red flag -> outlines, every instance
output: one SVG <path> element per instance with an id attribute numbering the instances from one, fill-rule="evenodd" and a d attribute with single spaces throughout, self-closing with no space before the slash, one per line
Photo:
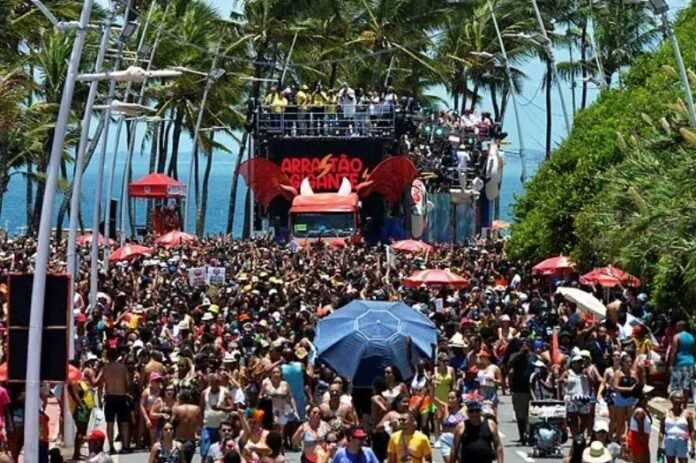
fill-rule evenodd
<path id="1" fill-rule="evenodd" d="M 559 346 L 558 333 L 557 328 L 554 328 L 552 333 L 551 350 L 551 360 L 554 365 L 561 365 L 561 355 L 559 350 Z"/>

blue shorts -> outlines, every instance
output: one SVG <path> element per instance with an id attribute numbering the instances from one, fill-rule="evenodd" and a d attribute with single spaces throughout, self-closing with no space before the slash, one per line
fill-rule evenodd
<path id="1" fill-rule="evenodd" d="M 620 393 L 616 393 L 614 399 L 614 406 L 620 408 L 634 407 L 637 402 L 637 397 L 626 397 Z"/>
<path id="2" fill-rule="evenodd" d="M 687 440 L 682 439 L 666 438 L 664 442 L 664 449 L 666 457 L 687 458 L 688 456 L 688 444 Z"/>
<path id="3" fill-rule="evenodd" d="M 499 400 L 496 387 L 480 387 L 479 391 L 484 400 L 490 401 L 495 407 L 499 404 Z"/>

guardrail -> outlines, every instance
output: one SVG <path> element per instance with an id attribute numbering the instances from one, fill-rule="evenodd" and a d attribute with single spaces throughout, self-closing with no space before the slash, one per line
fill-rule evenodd
<path id="1" fill-rule="evenodd" d="M 261 138 L 286 137 L 363 137 L 393 139 L 395 137 L 396 113 L 387 108 L 373 109 L 365 111 L 358 111 L 344 112 L 337 106 L 335 111 L 325 107 L 319 108 L 302 108 L 295 106 L 287 106 L 281 109 L 268 106 L 261 106 L 257 109 L 256 118 L 256 135 Z"/>

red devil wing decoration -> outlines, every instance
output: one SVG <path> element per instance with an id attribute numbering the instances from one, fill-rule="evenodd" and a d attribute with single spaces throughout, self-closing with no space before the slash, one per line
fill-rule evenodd
<path id="1" fill-rule="evenodd" d="M 279 195 L 290 202 L 298 194 L 297 190 L 291 185 L 290 181 L 285 174 L 281 171 L 279 166 L 269 160 L 258 158 L 245 161 L 239 167 L 237 173 L 243 176 L 247 184 L 253 191 L 256 201 L 263 205 L 264 208 L 268 208 L 272 200 Z"/>
<path id="2" fill-rule="evenodd" d="M 385 198 L 391 207 L 398 202 L 402 195 L 404 190 L 417 176 L 417 170 L 413 163 L 406 157 L 402 156 L 395 156 L 381 161 L 367 177 L 366 181 L 359 184 L 356 189 L 360 197 L 366 197 L 373 193 L 379 193 Z"/>

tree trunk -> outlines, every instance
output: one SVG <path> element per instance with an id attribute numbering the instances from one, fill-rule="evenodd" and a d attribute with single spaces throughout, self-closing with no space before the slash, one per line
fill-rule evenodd
<path id="1" fill-rule="evenodd" d="M 472 111 L 476 109 L 475 108 L 477 102 L 478 96 L 479 85 L 477 82 L 474 86 L 471 97 L 471 103 L 470 108 Z M 463 113 L 463 110 L 466 102 L 466 98 L 464 98 L 462 102 L 462 109 L 461 113 Z"/>
<path id="2" fill-rule="evenodd" d="M 248 105 L 247 120 L 247 126 L 253 122 L 254 118 L 254 112 L 257 108 L 260 96 L 261 84 L 260 78 L 265 70 L 263 65 L 255 65 L 254 76 L 256 78 L 252 87 L 251 98 L 251 104 Z M 256 57 L 256 61 L 259 62 L 265 61 L 265 55 L 270 43 L 267 37 L 260 45 Z M 243 238 L 250 238 L 250 234 L 251 219 L 250 214 L 245 213 L 244 229 L 242 235 Z M 250 210 L 252 206 L 250 203 L 253 199 L 248 188 L 245 201 L 246 211 Z M 254 153 L 249 153 L 249 159 L 252 159 Z M 377 55 L 377 60 L 379 60 L 381 55 Z M 378 64 L 374 69 L 379 69 Z M 377 76 L 378 72 L 373 74 Z"/>
<path id="3" fill-rule="evenodd" d="M 500 110 L 500 117 L 497 121 L 504 121 L 510 97 L 510 92 L 514 90 L 507 85 L 503 86 L 503 93 L 501 97 Z"/>
<path id="4" fill-rule="evenodd" d="M 496 89 L 494 84 L 490 84 L 489 87 L 490 94 L 493 108 L 493 114 L 495 122 L 500 120 L 500 108 L 497 99 L 497 94 Z"/>
<path id="5" fill-rule="evenodd" d="M 33 235 L 38 230 L 39 226 L 41 211 L 45 189 L 45 182 L 40 180 L 37 183 L 36 193 L 32 216 L 32 220 L 27 224 L 28 228 L 28 234 Z M 48 164 L 48 159 L 50 155 L 54 131 L 52 128 L 48 132 L 44 141 L 44 150 L 45 156 L 40 158 L 37 164 L 37 172 L 46 172 Z"/>
<path id="6" fill-rule="evenodd" d="M 335 62 L 331 64 L 331 69 L 329 81 L 328 86 L 328 88 L 334 88 L 337 76 L 337 62 L 336 64 Z"/>
<path id="7" fill-rule="evenodd" d="M 34 202 L 34 183 L 33 177 L 34 167 L 32 162 L 27 162 L 26 189 L 25 193 L 26 197 L 26 222 L 27 226 L 30 222 L 32 217 L 32 206 Z"/>
<path id="8" fill-rule="evenodd" d="M 546 108 L 546 159 L 550 159 L 551 155 L 552 131 L 552 87 L 553 83 L 551 62 L 547 60 L 546 81 L 545 86 Z"/>
<path id="9" fill-rule="evenodd" d="M 239 152 L 235 164 L 233 171 L 233 176 L 229 199 L 227 224 L 226 229 L 226 233 L 231 235 L 233 233 L 236 210 L 237 193 L 238 181 L 239 177 L 238 170 L 240 164 L 246 150 L 249 133 L 245 131 L 240 142 Z"/>
<path id="10" fill-rule="evenodd" d="M 155 131 L 151 137 L 151 146 L 149 164 L 148 169 L 148 173 L 152 173 L 155 172 L 159 143 L 161 140 L 162 126 L 163 122 L 158 122 Z M 146 221 L 146 226 L 148 230 L 152 230 L 152 223 L 151 216 L 153 205 L 153 200 L 147 200 Z"/>
<path id="11" fill-rule="evenodd" d="M 171 130 L 173 125 L 173 121 L 174 111 L 170 111 L 170 119 L 167 123 L 166 129 L 164 130 L 162 136 L 161 134 L 162 141 L 159 148 L 160 154 L 159 154 L 157 170 L 158 173 L 164 173 L 166 169 L 166 164 L 170 138 Z"/>
<path id="12" fill-rule="evenodd" d="M 211 151 L 207 156 L 202 185 L 202 195 L 200 205 L 197 211 L 196 224 L 196 233 L 198 237 L 202 236 L 205 230 L 206 219 L 207 211 L 208 195 L 210 174 L 212 166 L 212 161 L 214 152 L 214 148 L 211 146 Z M 214 137 L 214 132 L 211 132 L 211 145 Z"/>
<path id="13" fill-rule="evenodd" d="M 70 197 L 72 193 L 72 182 L 70 186 L 63 196 L 63 200 L 61 206 L 59 210 L 58 217 L 56 224 L 56 240 L 59 241 L 62 239 L 63 226 L 65 219 L 66 214 L 70 211 Z M 60 170 L 62 179 L 66 182 L 68 182 L 67 165 L 65 159 L 61 159 Z M 62 207 L 64 203 L 66 206 Z M 74 177 L 74 171 L 73 173 L 73 179 Z"/>
<path id="14" fill-rule="evenodd" d="M 193 151 L 194 175 L 194 180 L 193 178 L 194 186 L 194 205 L 196 210 L 198 210 L 200 205 L 200 181 L 199 168 L 200 150 L 197 145 L 198 141 L 194 139 L 195 146 Z"/>
<path id="15" fill-rule="evenodd" d="M 587 32 L 588 22 L 585 18 L 582 23 L 581 43 L 580 52 L 581 53 L 582 73 L 583 84 L 582 85 L 581 104 L 580 106 L 581 110 L 586 108 L 587 103 L 588 87 L 587 76 L 588 78 L 587 54 L 587 50 L 586 46 L 587 40 Z"/>
<path id="16" fill-rule="evenodd" d="M 168 169 L 166 174 L 178 180 L 178 165 L 177 167 L 179 149 L 183 126 L 184 112 L 182 109 L 177 109 L 174 124 L 174 128 L 172 144 L 172 152 Z M 187 184 L 188 189 L 192 187 Z"/>
<path id="17" fill-rule="evenodd" d="M 9 155 L 9 145 L 7 141 L 7 137 L 2 137 L 2 140 L 0 140 L 0 216 L 2 216 L 2 210 L 4 195 L 6 193 L 9 182 L 9 171 L 8 167 Z M 2 224 L 0 224 L 0 228 L 2 228 Z M 5 231 L 9 234 L 9 230 Z"/>

